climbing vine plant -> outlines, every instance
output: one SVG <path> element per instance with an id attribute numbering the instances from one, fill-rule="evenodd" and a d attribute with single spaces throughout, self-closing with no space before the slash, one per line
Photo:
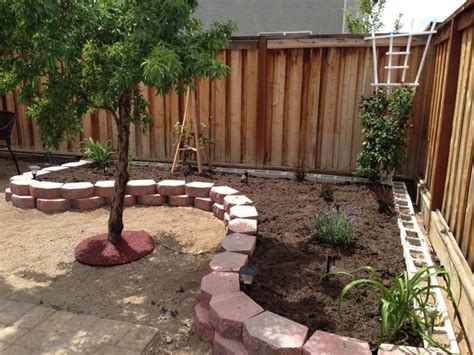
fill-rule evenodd
<path id="1" fill-rule="evenodd" d="M 363 97 L 360 104 L 359 109 L 362 125 L 362 132 L 363 140 L 361 153 L 358 155 L 356 175 L 363 176 L 370 178 L 373 181 L 382 181 L 401 169 L 406 159 L 406 147 L 408 124 L 412 109 L 415 94 L 414 90 L 408 87 L 400 87 L 390 90 L 378 90 L 372 95 Z"/>

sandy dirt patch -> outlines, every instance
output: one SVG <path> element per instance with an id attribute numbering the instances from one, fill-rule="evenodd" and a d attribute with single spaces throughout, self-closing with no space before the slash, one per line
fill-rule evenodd
<path id="1" fill-rule="evenodd" d="M 125 221 L 126 229 L 144 230 L 151 234 L 157 243 L 155 250 L 143 259 L 130 264 L 108 268 L 100 268 L 83 265 L 75 261 L 73 252 L 75 245 L 85 238 L 106 231 L 108 211 L 103 209 L 85 213 L 77 212 L 68 212 L 57 214 L 47 214 L 34 210 L 20 210 L 5 202 L 3 188 L 8 185 L 8 177 L 14 174 L 13 165 L 0 158 L 0 177 L 2 188 L 0 195 L 0 298 L 39 304 L 76 313 L 81 313 L 153 326 L 160 329 L 159 338 L 155 340 L 154 349 L 162 353 L 209 353 L 209 347 L 206 343 L 199 341 L 193 333 L 193 309 L 201 277 L 207 273 L 209 261 L 223 237 L 224 229 L 221 221 L 215 219 L 212 214 L 191 208 L 153 207 L 134 207 L 125 210 Z"/>

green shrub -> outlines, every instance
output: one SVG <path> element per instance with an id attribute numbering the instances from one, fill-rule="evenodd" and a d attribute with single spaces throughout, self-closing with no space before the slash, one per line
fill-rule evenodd
<path id="1" fill-rule="evenodd" d="M 392 191 L 390 187 L 385 186 L 381 185 L 377 185 L 372 188 L 377 202 L 378 204 L 378 208 L 379 212 L 388 215 L 393 215 L 395 211 L 394 199 Z"/>
<path id="2" fill-rule="evenodd" d="M 93 165 L 104 170 L 104 172 L 106 168 L 110 163 L 114 156 L 114 151 L 112 145 L 109 140 L 104 146 L 99 141 L 95 141 L 91 138 L 83 141 L 82 143 L 85 147 L 84 146 L 83 152 L 84 156 L 92 161 Z"/>
<path id="3" fill-rule="evenodd" d="M 314 237 L 319 241 L 334 245 L 347 246 L 354 240 L 354 232 L 351 220 L 346 212 L 332 211 L 328 211 L 316 216 L 314 223 Z"/>
<path id="4" fill-rule="evenodd" d="M 334 201 L 334 188 L 332 184 L 326 183 L 322 183 L 321 186 L 320 193 L 320 197 L 322 197 L 326 202 L 330 202 Z"/>
<path id="5" fill-rule="evenodd" d="M 299 167 L 295 172 L 295 178 L 297 182 L 303 182 L 305 179 L 306 171 L 304 167 Z"/>
<path id="6" fill-rule="evenodd" d="M 378 90 L 373 95 L 362 98 L 359 108 L 362 124 L 362 132 L 363 140 L 361 153 L 358 156 L 356 174 L 360 176 L 366 176 L 373 181 L 379 181 L 389 177 L 396 171 L 401 169 L 406 157 L 406 144 L 408 124 L 408 120 L 410 116 L 414 99 L 414 92 L 411 88 L 405 87 L 401 87 L 390 90 Z"/>
<path id="7" fill-rule="evenodd" d="M 434 328 L 442 324 L 442 314 L 433 307 L 435 300 L 433 294 L 435 289 L 443 289 L 451 300 L 452 298 L 449 273 L 442 268 L 435 266 L 429 266 L 418 270 L 411 279 L 406 271 L 397 276 L 390 286 L 386 286 L 376 270 L 370 267 L 364 267 L 352 273 L 340 272 L 334 272 L 326 275 L 345 275 L 351 277 L 352 281 L 343 288 L 339 300 L 339 317 L 341 317 L 342 304 L 347 293 L 354 287 L 365 287 L 379 293 L 379 308 L 381 319 L 381 333 L 379 342 L 400 343 L 409 335 L 421 337 L 434 347 L 438 347 L 444 351 L 449 352 L 444 347 L 433 339 Z M 432 284 L 432 277 L 445 277 L 447 287 Z M 368 277 L 356 278 L 357 274 L 361 272 L 368 273 Z"/>

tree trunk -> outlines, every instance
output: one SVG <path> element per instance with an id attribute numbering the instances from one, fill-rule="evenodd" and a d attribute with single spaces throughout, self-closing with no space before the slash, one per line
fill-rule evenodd
<path id="1" fill-rule="evenodd" d="M 108 224 L 108 239 L 113 245 L 120 243 L 122 239 L 123 223 L 123 215 L 124 201 L 127 183 L 129 179 L 128 168 L 128 160 L 130 125 L 129 120 L 131 112 L 131 94 L 129 89 L 121 95 L 118 106 L 118 117 L 116 117 L 116 122 L 118 133 L 117 162 L 116 165 L 114 194 Z"/>

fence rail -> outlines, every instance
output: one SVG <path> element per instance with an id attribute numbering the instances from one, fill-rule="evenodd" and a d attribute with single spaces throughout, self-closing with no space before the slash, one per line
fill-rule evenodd
<path id="1" fill-rule="evenodd" d="M 358 154 L 361 148 L 361 124 L 357 111 L 361 96 L 373 92 L 372 55 L 370 45 L 362 36 L 340 35 L 336 36 L 312 36 L 308 38 L 244 38 L 232 40 L 227 49 L 216 55 L 231 68 L 229 76 L 213 82 L 199 81 L 196 91 L 196 119 L 208 126 L 210 138 L 215 140 L 209 152 L 214 163 L 271 168 L 305 168 L 312 171 L 349 174 L 354 171 Z M 402 173 L 408 177 L 419 177 L 420 195 L 418 201 L 432 241 L 441 262 L 453 274 L 453 289 L 470 345 L 474 346 L 474 203 L 474 43 L 474 0 L 469 0 L 436 30 L 417 94 L 408 139 L 408 159 Z M 157 96 L 150 88 L 142 87 L 143 94 L 150 101 L 150 112 L 154 119 L 146 131 L 138 124 L 132 126 L 130 150 L 135 159 L 170 161 L 173 156 L 174 139 L 173 126 L 182 120 L 184 98 L 176 94 Z M 18 117 L 12 139 L 13 146 L 19 150 L 42 152 L 43 148 L 37 127 L 27 116 L 24 108 L 16 102 L 14 92 L 0 99 L 0 108 L 18 112 Z M 116 134 L 112 119 L 106 112 L 99 111 L 85 116 L 83 120 L 83 133 L 75 141 L 62 144 L 58 153 L 78 153 L 80 140 L 89 137 L 105 142 L 109 139 L 116 143 Z M 413 81 L 423 52 L 424 40 L 415 39 L 412 44 L 407 81 Z M 379 78 L 385 81 L 388 45 L 388 43 L 378 43 Z M 392 51 L 404 51 L 404 40 L 396 39 Z M 392 66 L 403 65 L 401 55 Z M 400 80 L 401 72 L 393 80 Z"/>
<path id="2" fill-rule="evenodd" d="M 434 39 L 435 62 L 433 87 L 429 114 L 426 156 L 423 171 L 419 172 L 421 189 L 420 204 L 425 224 L 429 228 L 430 238 L 441 262 L 450 271 L 453 281 L 452 286 L 462 322 L 470 345 L 474 348 L 474 168 L 474 110 L 473 106 L 474 92 L 474 0 L 469 0 L 438 28 L 438 33 Z"/>
<path id="3" fill-rule="evenodd" d="M 373 80 L 372 59 L 370 44 L 357 35 L 316 37 L 305 39 L 248 39 L 232 41 L 228 49 L 216 55 L 231 68 L 229 76 L 214 82 L 204 80 L 199 83 L 197 89 L 197 119 L 209 127 L 210 137 L 215 141 L 210 151 L 213 162 L 256 167 L 283 168 L 304 167 L 309 170 L 347 174 L 354 172 L 358 152 L 361 147 L 361 126 L 357 111 L 361 96 L 374 92 L 370 84 Z M 149 159 L 167 161 L 172 159 L 174 142 L 173 129 L 175 123 L 181 121 L 184 108 L 184 98 L 175 94 L 157 97 L 151 89 L 143 88 L 144 95 L 151 102 L 150 111 L 155 120 L 144 134 L 141 125 L 132 126 L 131 153 L 137 159 Z M 12 142 L 15 148 L 38 152 L 43 150 L 38 129 L 26 116 L 24 108 L 15 102 L 15 94 L 11 93 L 1 101 L 3 108 L 18 112 L 18 120 Z M 415 176 L 418 162 L 418 150 L 421 145 L 423 114 L 426 110 L 430 79 L 428 62 L 422 84 L 427 90 L 418 91 L 416 108 L 411 124 L 409 147 L 417 153 L 411 154 L 403 174 L 409 176 Z M 114 126 L 111 117 L 104 111 L 85 115 L 83 122 L 83 132 L 80 138 L 91 137 L 103 141 L 110 139 L 115 142 Z M 423 51 L 424 41 L 417 40 L 413 45 L 410 59 L 409 80 L 413 80 Z M 383 66 L 387 65 L 385 54 L 388 49 L 388 42 L 378 47 L 380 67 L 379 77 L 386 75 Z M 79 140 L 61 145 L 59 152 L 78 152 Z M 402 50 L 402 42 L 398 39 L 394 51 Z"/>

